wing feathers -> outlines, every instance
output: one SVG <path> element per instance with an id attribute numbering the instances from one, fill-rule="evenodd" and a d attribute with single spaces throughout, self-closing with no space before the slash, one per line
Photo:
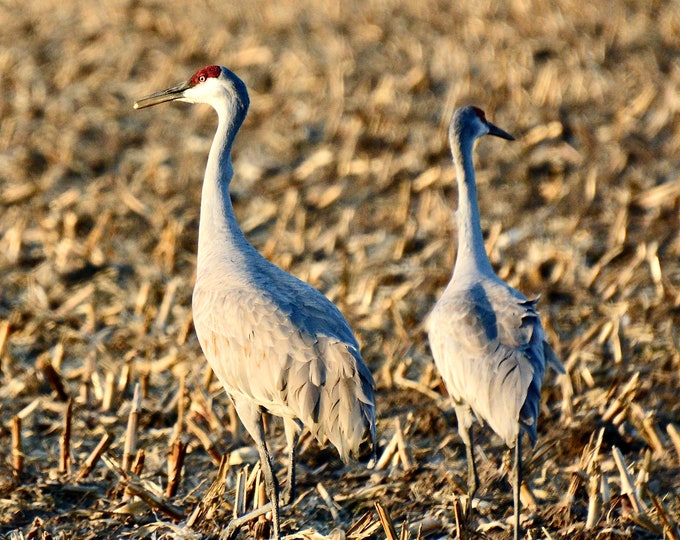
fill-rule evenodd
<path id="1" fill-rule="evenodd" d="M 318 439 L 329 439 L 345 460 L 357 451 L 367 431 L 374 442 L 375 424 L 374 381 L 359 352 L 357 344 L 345 320 L 336 308 L 325 310 L 324 305 L 310 307 L 309 298 L 292 306 L 246 290 L 231 291 L 228 297 L 203 291 L 197 286 L 194 292 L 194 323 L 201 345 L 210 364 L 230 395 L 242 396 L 276 415 L 300 419 Z M 340 328 L 338 332 L 326 332 L 329 327 Z M 332 304 L 319 293 L 322 303 Z"/>
<path id="2" fill-rule="evenodd" d="M 512 447 L 520 427 L 528 433 L 533 443 L 536 439 L 536 425 L 540 402 L 540 389 L 544 375 L 546 362 L 562 368 L 557 358 L 544 340 L 540 320 L 535 308 L 537 299 L 528 300 L 512 289 L 494 282 L 481 284 L 462 290 L 447 290 L 435 307 L 431 317 L 429 335 L 434 359 L 450 394 L 457 404 L 468 404 L 477 417 L 487 423 Z"/>

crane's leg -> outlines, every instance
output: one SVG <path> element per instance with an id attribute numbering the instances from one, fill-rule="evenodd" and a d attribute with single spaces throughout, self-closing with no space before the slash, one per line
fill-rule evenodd
<path id="1" fill-rule="evenodd" d="M 474 457 L 474 447 L 472 426 L 467 428 L 466 454 L 468 469 L 468 494 L 471 504 L 478 487 L 478 477 Z"/>
<path id="2" fill-rule="evenodd" d="M 474 447 L 472 425 L 472 419 L 471 414 L 467 407 L 463 405 L 456 405 L 455 410 L 458 422 L 458 426 L 459 434 L 465 445 L 468 469 L 468 479 L 467 477 L 469 504 L 470 506 L 478 487 L 478 477 L 474 457 Z"/>
<path id="3" fill-rule="evenodd" d="M 301 427 L 297 421 L 288 418 L 284 418 L 284 425 L 287 443 L 288 457 L 288 466 L 286 479 L 286 483 L 281 494 L 280 504 L 284 506 L 288 504 L 295 499 L 296 486 L 295 482 L 296 472 L 296 450 L 300 435 Z"/>
<path id="4" fill-rule="evenodd" d="M 246 401 L 232 398 L 236 409 L 240 418 L 246 429 L 255 441 L 260 457 L 261 466 L 265 484 L 265 490 L 270 502 L 272 517 L 272 539 L 278 540 L 280 536 L 279 509 L 279 488 L 277 479 L 273 472 L 270 454 L 266 444 L 263 420 L 260 410 Z M 231 538 L 243 524 L 266 512 L 264 508 L 259 510 L 234 519 L 230 522 L 224 535 L 225 538 Z"/>
<path id="5" fill-rule="evenodd" d="M 519 540 L 521 536 L 520 513 L 520 492 L 522 480 L 522 459 L 521 450 L 522 432 L 520 428 L 517 435 L 515 446 L 515 468 L 513 478 L 513 505 L 515 521 L 513 540 Z"/>

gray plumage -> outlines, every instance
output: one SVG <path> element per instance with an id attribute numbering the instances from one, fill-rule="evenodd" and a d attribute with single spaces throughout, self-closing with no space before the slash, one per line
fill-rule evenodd
<path id="1" fill-rule="evenodd" d="M 209 104 L 218 112 L 219 123 L 209 154 L 202 191 L 197 259 L 197 275 L 192 302 L 194 325 L 203 351 L 210 365 L 234 403 L 237 413 L 258 447 L 268 496 L 273 508 L 273 537 L 279 538 L 279 490 L 265 439 L 262 417 L 264 411 L 283 418 L 289 454 L 287 481 L 281 500 L 284 505 L 293 498 L 295 474 L 295 448 L 301 427 L 306 426 L 319 441 L 330 440 L 345 461 L 358 450 L 367 433 L 375 453 L 375 420 L 374 381 L 360 354 L 359 346 L 347 322 L 335 305 L 315 289 L 269 262 L 247 241 L 236 220 L 229 195 L 229 187 L 233 174 L 231 151 L 233 141 L 247 113 L 249 101 L 246 85 L 233 73 L 222 66 L 209 66 L 198 71 L 190 80 L 137 101 L 135 109 L 173 100 Z M 244 520 L 234 520 L 230 526 L 232 533 Z"/>
<path id="2" fill-rule="evenodd" d="M 547 363 L 560 373 L 565 373 L 562 365 L 545 339 L 540 319 L 535 307 L 537 300 L 530 300 L 500 279 L 493 270 L 486 253 L 481 230 L 472 153 L 474 141 L 487 133 L 512 141 L 512 136 L 487 121 L 483 112 L 475 107 L 466 106 L 456 110 L 449 128 L 449 138 L 456 171 L 459 195 L 457 215 L 458 235 L 458 250 L 452 278 L 432 312 L 429 324 L 429 340 L 434 360 L 454 404 L 461 436 L 466 446 L 468 465 L 468 494 L 472 499 L 478 483 L 473 453 L 472 425 L 475 418 L 491 427 L 510 448 L 516 447 L 515 460 L 515 538 L 519 537 L 519 485 L 521 481 L 521 434 L 526 431 L 533 446 L 536 441 L 541 387 Z"/>

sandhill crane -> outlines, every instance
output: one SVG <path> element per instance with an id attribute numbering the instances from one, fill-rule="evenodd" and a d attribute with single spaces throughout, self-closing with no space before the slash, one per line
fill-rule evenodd
<path id="1" fill-rule="evenodd" d="M 475 417 L 490 426 L 510 448 L 515 447 L 515 473 L 513 479 L 513 493 L 515 524 L 514 538 L 520 537 L 519 509 L 519 492 L 521 481 L 521 436 L 526 431 L 533 446 L 536 441 L 541 386 L 547 363 L 560 373 L 564 373 L 564 368 L 545 339 L 540 319 L 535 307 L 537 299 L 529 300 L 522 294 L 508 285 L 495 274 L 486 253 L 481 229 L 472 152 L 475 140 L 487 134 L 514 141 L 511 135 L 488 122 L 482 109 L 466 105 L 456 110 L 449 126 L 449 139 L 456 170 L 459 198 L 457 214 L 458 240 L 457 256 L 452 278 L 430 315 L 429 340 L 434 360 L 454 404 L 460 434 L 465 444 L 468 467 L 468 494 L 471 501 L 477 489 L 478 481 L 473 452 L 472 424 Z"/>
<path id="2" fill-rule="evenodd" d="M 214 65 L 200 69 L 188 81 L 145 97 L 134 104 L 137 109 L 173 100 L 211 105 L 218 114 L 218 125 L 209 154 L 202 189 L 197 257 L 197 275 L 192 302 L 194 323 L 201 347 L 210 365 L 230 397 L 243 424 L 256 443 L 264 476 L 266 492 L 271 504 L 274 539 L 280 536 L 279 505 L 288 503 L 294 496 L 296 446 L 301 428 L 305 425 L 319 441 L 330 440 L 345 461 L 358 450 L 367 433 L 375 455 L 375 421 L 374 380 L 360 353 L 359 346 L 347 322 L 336 306 L 317 290 L 269 262 L 247 241 L 236 220 L 229 193 L 233 172 L 231 154 L 233 141 L 247 114 L 250 99 L 244 82 L 227 68 Z M 286 485 L 279 502 L 279 485 L 273 472 L 262 419 L 264 411 L 283 418 L 289 458 Z M 247 519 L 235 519 L 230 523 L 227 536 L 233 534 Z"/>

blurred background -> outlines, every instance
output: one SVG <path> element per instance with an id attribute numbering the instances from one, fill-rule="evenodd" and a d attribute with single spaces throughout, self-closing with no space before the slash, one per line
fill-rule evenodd
<path id="1" fill-rule="evenodd" d="M 523 514 L 530 537 L 627 538 L 677 538 L 680 509 L 680 374 L 680 6 L 677 1 L 543 2 L 524 0 L 462 2 L 389 0 L 360 2 L 246 0 L 237 2 L 5 0 L 0 5 L 0 534 L 10 537 L 109 538 L 128 534 L 169 538 L 214 538 L 229 518 L 238 461 L 255 461 L 219 383 L 211 380 L 193 329 L 190 310 L 202 176 L 217 117 L 209 107 L 171 104 L 134 112 L 134 100 L 187 79 L 201 66 L 221 63 L 236 72 L 250 88 L 251 108 L 235 144 L 232 194 L 237 215 L 247 238 L 270 260 L 320 289 L 340 307 L 355 331 L 378 384 L 378 426 L 383 450 L 396 435 L 401 449 L 378 471 L 343 466 L 334 452 L 304 437 L 300 454 L 300 501 L 284 511 L 284 533 L 362 535 L 351 528 L 368 512 L 366 536 L 383 537 L 373 503 L 382 502 L 396 528 L 431 536 L 509 537 L 512 511 L 506 448 L 488 429 L 479 429 L 481 486 L 476 513 L 462 526 L 456 509 L 465 493 L 465 455 L 446 393 L 434 369 L 426 339 L 426 317 L 449 279 L 455 258 L 457 193 L 446 133 L 453 110 L 464 103 L 480 106 L 492 122 L 516 136 L 517 142 L 485 139 L 477 146 L 476 161 L 483 229 L 491 261 L 500 276 L 529 296 L 541 295 L 540 309 L 549 340 L 567 366 L 568 376 L 546 375 L 538 447 L 528 452 Z M 139 485 L 179 511 L 177 515 L 125 491 L 116 465 L 123 455 L 134 384 L 140 383 L 143 395 L 136 449 L 145 451 Z M 190 527 L 185 523 L 215 477 L 220 455 L 232 455 L 225 499 Z M 180 439 L 187 454 L 176 494 L 165 495 L 169 449 Z M 108 451 L 80 477 L 82 465 L 108 433 Z M 272 422 L 274 454 L 281 457 L 284 441 L 279 424 Z M 69 455 L 60 450 L 66 417 L 71 418 Z M 316 483 L 327 485 L 333 504 L 324 499 Z"/>

